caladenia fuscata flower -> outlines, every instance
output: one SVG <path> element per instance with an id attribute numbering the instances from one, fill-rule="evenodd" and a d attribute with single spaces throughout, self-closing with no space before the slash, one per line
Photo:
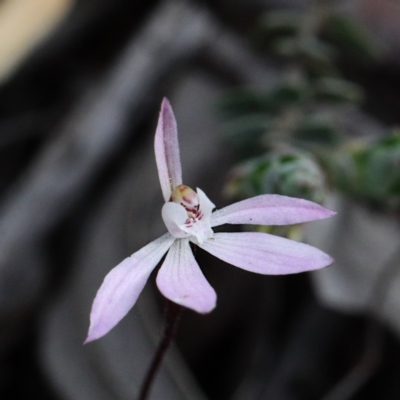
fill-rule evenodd
<path id="1" fill-rule="evenodd" d="M 282 225 L 296 224 L 330 217 L 335 213 L 315 203 L 306 200 L 277 195 L 262 195 L 238 202 L 213 212 L 215 206 L 201 189 L 194 190 L 183 184 L 176 123 L 172 109 L 167 99 L 163 99 L 155 139 L 155 155 L 162 192 L 165 202 L 161 213 L 168 232 L 124 260 L 107 274 L 95 298 L 91 313 L 91 322 L 86 343 L 95 340 L 106 334 L 125 316 L 135 303 L 149 276 L 167 251 L 166 257 L 157 274 L 156 282 L 159 289 L 165 297 L 173 302 L 203 314 L 211 312 L 216 305 L 216 293 L 207 281 L 193 255 L 190 242 L 224 261 L 235 266 L 251 272 L 275 275 L 297 273 L 321 268 L 333 263 L 333 258 L 312 246 L 261 232 L 215 233 L 212 228 L 225 224 Z"/>

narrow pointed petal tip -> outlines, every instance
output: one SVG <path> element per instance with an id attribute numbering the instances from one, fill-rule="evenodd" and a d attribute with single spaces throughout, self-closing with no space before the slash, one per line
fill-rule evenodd
<path id="1" fill-rule="evenodd" d="M 96 340 L 100 338 L 105 335 L 97 334 L 95 332 L 91 332 L 89 328 L 89 332 L 84 342 L 83 341 L 83 346 L 87 345 L 87 344 Z"/>
<path id="2" fill-rule="evenodd" d="M 164 296 L 175 303 L 191 309 L 201 314 L 206 314 L 212 311 L 216 305 L 216 293 L 204 276 L 193 255 L 188 239 L 179 239 L 172 246 L 163 264 L 158 273 L 156 281 L 158 288 Z"/>
<path id="3" fill-rule="evenodd" d="M 335 259 L 328 255 L 327 256 L 327 262 L 325 266 L 324 264 L 321 268 L 327 267 L 335 263 Z"/>
<path id="4" fill-rule="evenodd" d="M 123 261 L 108 273 L 103 282 L 95 297 L 90 315 L 90 325 L 85 344 L 100 338 L 106 334 L 122 320 L 136 302 L 147 281 L 149 275 L 175 240 L 169 233 L 168 233 L 150 243 Z"/>

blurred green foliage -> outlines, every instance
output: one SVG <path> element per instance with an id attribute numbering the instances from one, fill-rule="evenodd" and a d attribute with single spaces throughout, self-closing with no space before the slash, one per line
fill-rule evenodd
<path id="1" fill-rule="evenodd" d="M 357 86 L 339 78 L 321 78 L 311 82 L 303 81 L 295 83 L 284 84 L 279 87 L 264 93 L 259 91 L 247 89 L 238 89 L 228 92 L 218 105 L 219 112 L 223 115 L 226 120 L 223 128 L 223 132 L 226 138 L 239 148 L 242 157 L 248 157 L 250 153 L 260 154 L 266 150 L 270 145 L 274 146 L 278 142 L 284 142 L 293 146 L 305 148 L 336 145 L 342 141 L 342 135 L 335 116 L 335 112 L 329 113 L 329 105 L 333 107 L 344 104 L 359 102 L 362 98 L 362 92 Z M 326 107 L 322 111 L 321 107 Z"/>
<path id="2" fill-rule="evenodd" d="M 334 62 L 340 57 L 357 64 L 368 64 L 379 61 L 384 54 L 383 48 L 366 29 L 349 15 L 345 14 L 339 10 L 335 2 L 315 1 L 307 11 L 301 12 L 286 10 L 272 11 L 261 17 L 253 35 L 254 40 L 257 45 L 277 55 L 302 62 L 308 69 L 310 73 L 315 73 L 319 75 L 330 75 L 338 73 Z"/>
<path id="3" fill-rule="evenodd" d="M 229 195 L 237 197 L 251 197 L 266 193 L 277 193 L 288 196 L 305 198 L 319 203 L 323 202 L 325 195 L 325 179 L 318 164 L 311 155 L 294 150 L 290 151 L 287 150 L 281 153 L 277 152 L 271 152 L 260 157 L 252 159 L 244 163 L 239 165 L 232 171 L 232 175 L 227 190 Z"/>
<path id="4" fill-rule="evenodd" d="M 340 114 L 344 109 L 360 107 L 364 98 L 362 89 L 357 85 L 342 78 L 337 63 L 337 59 L 347 59 L 351 62 L 361 63 L 363 67 L 376 63 L 383 56 L 383 50 L 369 34 L 349 16 L 337 11 L 334 1 L 314 1 L 313 6 L 305 12 L 282 11 L 271 12 L 261 18 L 253 36 L 259 48 L 284 58 L 288 64 L 288 77 L 278 87 L 268 90 L 241 88 L 227 92 L 218 104 L 218 110 L 225 120 L 223 131 L 226 138 L 237 147 L 241 162 L 232 171 L 227 187 L 227 193 L 231 196 L 242 198 L 267 193 L 274 193 L 308 199 L 319 203 L 323 202 L 328 189 L 336 189 L 384 209 L 400 209 L 400 132 L 389 133 L 387 138 L 373 142 L 369 140 L 349 138 L 341 122 Z"/>
<path id="5" fill-rule="evenodd" d="M 341 50 L 343 56 L 357 63 L 363 62 L 367 63 L 380 60 L 384 54 L 382 46 L 378 44 L 374 37 L 370 34 L 360 25 L 355 22 L 350 16 L 342 14 L 334 14 L 329 16 L 324 27 L 323 32 L 324 35 Z"/>
<path id="6" fill-rule="evenodd" d="M 314 95 L 317 100 L 323 101 L 327 101 L 339 104 L 350 102 L 360 104 L 364 98 L 363 93 L 359 86 L 353 83 L 344 80 L 339 78 L 331 77 L 323 77 L 315 80 L 313 85 Z"/>
<path id="7" fill-rule="evenodd" d="M 393 211 L 400 208 L 400 131 L 394 131 L 392 135 L 388 137 L 372 143 L 361 142 L 349 143 L 344 147 L 339 149 L 330 157 L 328 168 L 334 182 L 342 191 L 357 197 L 357 198 L 366 200 L 375 206 Z"/>

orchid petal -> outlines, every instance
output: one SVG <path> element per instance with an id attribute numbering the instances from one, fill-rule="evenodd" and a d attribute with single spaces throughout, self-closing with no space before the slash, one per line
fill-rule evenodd
<path id="1" fill-rule="evenodd" d="M 307 200 L 278 195 L 261 195 L 238 202 L 214 212 L 211 216 L 211 226 L 213 227 L 225 224 L 245 224 L 268 225 L 287 225 L 301 223 L 331 217 L 336 213 L 316 203 Z"/>
<path id="2" fill-rule="evenodd" d="M 91 321 L 88 335 L 85 343 L 95 340 L 103 336 L 111 330 L 128 312 L 132 308 L 141 292 L 151 272 L 156 266 L 165 253 L 171 246 L 175 239 L 168 233 L 150 243 L 123 261 L 108 273 L 94 300 L 90 317 Z"/>
<path id="3" fill-rule="evenodd" d="M 181 238 L 188 237 L 191 235 L 185 231 L 181 229 L 188 217 L 187 212 L 183 206 L 179 204 L 171 202 L 168 202 L 163 205 L 162 210 L 162 217 L 165 224 L 169 232 L 172 236 L 176 238 Z"/>
<path id="4" fill-rule="evenodd" d="M 165 202 L 169 201 L 172 192 L 178 185 L 182 184 L 182 174 L 177 130 L 176 121 L 170 103 L 165 97 L 162 102 L 158 123 L 156 131 L 154 147 L 160 183 Z"/>
<path id="5" fill-rule="evenodd" d="M 216 257 L 239 268 L 252 272 L 263 274 L 277 275 L 297 273 L 305 271 L 318 269 L 329 265 L 334 261 L 331 257 L 318 249 L 306 244 L 297 242 L 284 238 L 264 233 L 252 232 L 243 232 L 241 233 L 215 233 L 214 238 L 207 241 L 203 244 L 199 246 Z"/>
<path id="6" fill-rule="evenodd" d="M 214 290 L 207 281 L 196 261 L 191 250 L 188 239 L 180 239 L 173 244 L 165 260 L 158 273 L 156 282 L 159 289 L 164 296 L 170 300 L 202 314 L 210 312 L 215 308 L 216 302 L 216 294 Z"/>
<path id="7" fill-rule="evenodd" d="M 197 193 L 199 200 L 200 209 L 202 213 L 204 218 L 208 220 L 210 217 L 215 206 L 204 192 L 199 188 L 197 188 Z"/>

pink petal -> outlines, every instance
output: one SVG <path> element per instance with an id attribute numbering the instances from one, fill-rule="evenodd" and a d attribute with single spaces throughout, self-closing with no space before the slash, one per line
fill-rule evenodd
<path id="1" fill-rule="evenodd" d="M 159 289 L 164 296 L 170 300 L 193 310 L 199 313 L 207 313 L 216 307 L 216 294 L 214 290 L 207 281 L 199 267 L 193 255 L 188 239 L 179 239 L 172 246 L 163 264 L 158 273 L 156 282 Z"/>
<path id="2" fill-rule="evenodd" d="M 154 143 L 156 160 L 161 187 L 165 201 L 169 201 L 172 192 L 178 185 L 182 184 L 182 174 L 176 122 L 171 106 L 168 100 L 165 97 L 162 102 Z"/>
<path id="3" fill-rule="evenodd" d="M 150 274 L 175 239 L 168 233 L 147 245 L 132 255 L 124 260 L 107 274 L 102 285 L 98 291 L 93 304 L 90 317 L 91 322 L 87 338 L 85 343 L 95 340 L 103 336 L 111 330 L 128 312 L 133 307 L 147 280 Z"/>
<path id="4" fill-rule="evenodd" d="M 225 224 L 245 224 L 268 225 L 287 225 L 327 218 L 336 214 L 336 213 L 323 207 L 316 203 L 307 200 L 278 195 L 261 195 L 249 199 L 238 202 L 214 212 L 211 216 L 211 223 L 213 227 Z"/>
<path id="5" fill-rule="evenodd" d="M 318 269 L 331 264 L 334 260 L 328 255 L 318 249 L 306 244 L 297 242 L 280 237 L 264 233 L 250 232 L 243 232 L 241 233 L 215 233 L 214 238 L 207 241 L 200 247 L 224 261 L 245 270 L 257 273 L 275 275 L 297 273 L 305 271 Z"/>

